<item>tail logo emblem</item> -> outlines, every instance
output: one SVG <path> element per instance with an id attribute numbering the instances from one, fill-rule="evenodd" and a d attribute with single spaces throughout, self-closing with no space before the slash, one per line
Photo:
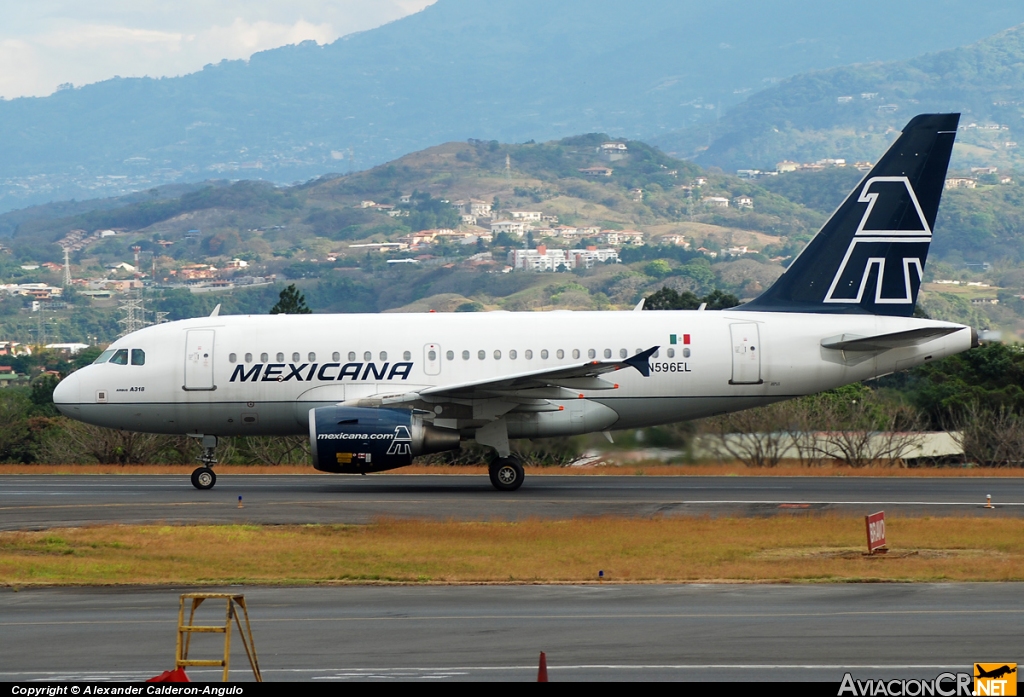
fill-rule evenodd
<path id="1" fill-rule="evenodd" d="M 926 256 L 932 233 L 910 181 L 906 176 L 878 176 L 866 180 L 857 201 L 868 205 L 823 302 L 860 304 L 873 281 L 874 304 L 912 304 L 923 275 L 923 261 Z"/>

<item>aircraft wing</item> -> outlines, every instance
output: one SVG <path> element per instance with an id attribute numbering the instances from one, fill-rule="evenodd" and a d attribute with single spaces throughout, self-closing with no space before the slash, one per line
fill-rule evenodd
<path id="1" fill-rule="evenodd" d="M 821 340 L 821 346 L 827 349 L 863 352 L 881 352 L 892 349 L 918 345 L 926 342 L 961 330 L 963 327 L 938 326 L 927 327 L 892 333 L 865 337 L 857 335 L 845 334 Z"/>
<path id="2" fill-rule="evenodd" d="M 382 404 L 394 404 L 426 399 L 430 401 L 484 399 L 498 397 L 533 397 L 543 399 L 574 398 L 578 394 L 567 391 L 614 389 L 618 386 L 600 376 L 627 368 L 634 368 L 646 377 L 650 375 L 649 359 L 660 347 L 656 346 L 633 356 L 617 361 L 591 361 L 579 364 L 519 373 L 488 379 L 426 388 L 413 393 L 382 398 Z"/>

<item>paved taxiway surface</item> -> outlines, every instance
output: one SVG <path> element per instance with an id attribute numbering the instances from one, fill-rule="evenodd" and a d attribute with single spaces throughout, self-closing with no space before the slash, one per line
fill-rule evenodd
<path id="1" fill-rule="evenodd" d="M 719 585 L 657 586 L 537 586 L 232 588 L 246 594 L 261 663 L 267 680 L 441 679 L 458 680 L 534 680 L 539 651 L 547 652 L 552 680 L 840 680 L 847 669 L 857 678 L 933 677 L 945 670 L 967 670 L 973 661 L 1012 662 L 1024 658 L 1024 607 L 1020 605 L 1024 584 L 858 584 L 798 586 Z M 0 590 L 0 681 L 63 679 L 141 679 L 167 669 L 173 657 L 179 589 L 70 589 Z M 244 654 L 234 641 L 233 676 L 246 680 Z M 193 657 L 213 657 L 218 636 L 193 647 Z M 193 678 L 215 679 L 220 672 L 193 669 Z M 223 620 L 223 609 L 211 609 L 205 619 Z"/>
<path id="2" fill-rule="evenodd" d="M 182 475 L 41 476 L 19 475 L 0 476 L 0 531 L 102 523 L 187 522 L 294 524 L 321 523 L 366 523 L 379 516 L 480 520 L 513 520 L 531 517 L 564 518 L 577 516 L 732 515 L 755 516 L 809 512 L 837 512 L 860 515 L 883 509 L 889 514 L 1024 516 L 1024 478 L 987 479 L 971 478 L 750 477 L 529 476 L 520 491 L 505 494 L 492 489 L 485 475 L 431 475 L 322 476 L 310 475 L 223 475 L 211 491 L 194 490 L 185 471 Z M 983 509 L 986 494 L 992 494 L 996 509 Z M 238 509 L 238 497 L 242 495 L 244 508 Z"/>

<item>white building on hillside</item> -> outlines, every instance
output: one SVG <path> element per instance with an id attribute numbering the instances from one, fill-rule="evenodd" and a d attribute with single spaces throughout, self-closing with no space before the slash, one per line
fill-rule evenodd
<path id="1" fill-rule="evenodd" d="M 522 237 L 529 231 L 533 229 L 527 222 L 519 221 L 499 220 L 491 223 L 490 227 L 492 235 L 497 235 L 501 233 L 505 233 L 513 236 Z"/>
<path id="2" fill-rule="evenodd" d="M 598 249 L 594 248 L 569 250 L 549 249 L 545 245 L 540 245 L 534 250 L 515 249 L 509 252 L 508 263 L 514 270 L 547 271 L 557 271 L 561 266 L 566 270 L 572 270 L 576 268 L 592 268 L 596 263 L 618 262 L 618 253 L 612 249 Z"/>

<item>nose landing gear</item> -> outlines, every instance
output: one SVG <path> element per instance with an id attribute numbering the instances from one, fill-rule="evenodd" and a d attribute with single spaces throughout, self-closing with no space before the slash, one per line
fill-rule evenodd
<path id="1" fill-rule="evenodd" d="M 212 489 L 216 482 L 216 476 L 212 468 L 204 466 L 194 470 L 191 476 L 192 485 L 196 488 L 202 490 Z"/>
<path id="2" fill-rule="evenodd" d="M 191 476 L 191 482 L 194 487 L 201 490 L 205 490 L 212 489 L 216 482 L 216 476 L 213 470 L 213 466 L 217 461 L 214 455 L 218 440 L 216 436 L 212 435 L 204 435 L 202 438 L 203 452 L 199 459 L 204 465 L 194 470 Z"/>

